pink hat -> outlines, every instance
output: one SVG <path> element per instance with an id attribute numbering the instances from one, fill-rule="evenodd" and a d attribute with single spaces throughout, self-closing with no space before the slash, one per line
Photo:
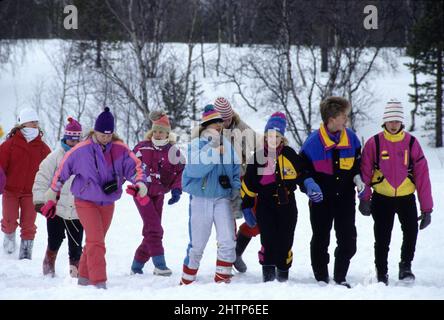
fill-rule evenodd
<path id="1" fill-rule="evenodd" d="M 68 124 L 65 126 L 64 137 L 65 140 L 80 140 L 82 135 L 82 128 L 79 122 L 78 122 L 74 119 L 72 117 L 68 117 Z"/>
<path id="2" fill-rule="evenodd" d="M 214 104 L 215 110 L 219 112 L 224 120 L 229 120 L 233 117 L 234 113 L 234 112 L 228 100 L 223 97 L 219 97 L 215 100 Z"/>
<path id="3" fill-rule="evenodd" d="M 171 127 L 168 116 L 163 112 L 161 111 L 154 111 L 150 113 L 149 117 L 153 124 L 152 127 L 153 130 L 157 130 L 169 132 L 171 131 Z"/>

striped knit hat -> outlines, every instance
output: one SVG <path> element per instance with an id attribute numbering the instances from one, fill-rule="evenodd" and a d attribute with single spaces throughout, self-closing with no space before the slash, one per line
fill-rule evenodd
<path id="1" fill-rule="evenodd" d="M 169 133 L 171 131 L 171 127 L 168 116 L 163 112 L 161 111 L 152 111 L 149 116 L 149 117 L 153 124 L 151 129 L 155 130 L 164 131 Z"/>
<path id="2" fill-rule="evenodd" d="M 79 122 L 72 118 L 73 117 L 68 117 L 68 124 L 65 126 L 64 137 L 65 140 L 80 140 L 82 135 L 82 128 Z"/>
<path id="3" fill-rule="evenodd" d="M 220 113 L 219 112 L 215 110 L 214 105 L 209 104 L 205 106 L 204 111 L 202 115 L 202 119 L 200 125 L 204 127 L 205 127 L 213 123 L 219 122 L 223 122 L 224 121 Z"/>
<path id="4" fill-rule="evenodd" d="M 220 113 L 224 121 L 226 120 L 230 120 L 233 117 L 234 113 L 234 112 L 231 105 L 228 100 L 223 97 L 219 97 L 215 100 L 214 105 L 215 109 Z"/>
<path id="5" fill-rule="evenodd" d="M 401 104 L 398 100 L 394 99 L 392 99 L 386 104 L 383 117 L 383 121 L 384 123 L 392 121 L 397 121 L 404 122 L 404 117 L 403 108 Z"/>

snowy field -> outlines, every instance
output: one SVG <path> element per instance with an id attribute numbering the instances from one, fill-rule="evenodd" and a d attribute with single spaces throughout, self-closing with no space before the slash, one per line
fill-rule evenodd
<path id="1" fill-rule="evenodd" d="M 170 206 L 165 203 L 163 217 L 165 254 L 168 266 L 173 270 L 173 276 L 166 278 L 154 276 L 152 262 L 146 263 L 144 275 L 130 276 L 130 267 L 134 253 L 141 240 L 142 221 L 131 198 L 126 194 L 117 202 L 113 221 L 106 239 L 107 253 L 108 290 L 98 290 L 94 288 L 77 286 L 76 280 L 69 277 L 67 247 L 67 240 L 63 244 L 56 261 L 56 278 L 45 278 L 42 274 L 42 263 L 46 247 L 46 221 L 41 215 L 37 217 L 37 231 L 32 260 L 18 260 L 18 251 L 11 256 L 0 251 L 0 299 L 176 299 L 181 300 L 270 299 L 309 299 L 420 300 L 444 300 L 444 238 L 441 233 L 444 228 L 444 150 L 427 147 L 427 140 L 415 133 L 421 142 L 429 162 L 435 206 L 431 226 L 419 232 L 415 258 L 412 269 L 416 276 L 416 284 L 409 286 L 401 285 L 397 280 L 401 241 L 401 232 L 399 222 L 395 220 L 389 257 L 389 276 L 391 281 L 388 287 L 375 282 L 373 258 L 373 220 L 357 212 L 358 251 L 352 260 L 347 279 L 354 288 L 349 289 L 331 284 L 322 288 L 315 282 L 310 265 L 309 243 L 311 236 L 307 198 L 297 190 L 296 195 L 299 213 L 293 248 L 294 260 L 288 283 L 262 283 L 261 268 L 256 255 L 260 247 L 259 237 L 252 240 L 244 255 L 249 270 L 244 274 L 235 273 L 231 284 L 215 284 L 213 280 L 216 258 L 216 243 L 214 231 L 205 251 L 198 274 L 198 280 L 190 286 L 179 286 L 182 264 L 188 242 L 188 195 L 184 194 L 177 204 Z M 13 72 L 5 70 L 0 77 L 0 123 L 6 132 L 10 130 L 14 120 L 14 106 L 24 107 L 30 89 L 37 79 L 49 74 L 49 66 L 37 45 L 34 51 L 24 56 L 24 63 Z M 410 76 L 407 70 L 401 63 L 406 62 L 407 58 L 400 58 L 400 68 L 397 74 L 382 74 L 372 80 L 374 89 L 378 94 L 379 103 L 374 106 L 374 121 L 361 126 L 357 136 L 366 139 L 380 130 L 384 102 L 395 96 L 404 104 L 407 121 L 409 125 L 408 111 L 412 108 L 408 101 Z M 256 115 L 238 106 L 237 110 L 254 129 L 263 130 L 267 115 L 263 114 Z M 219 95 L 231 96 L 227 88 L 216 88 L 209 85 L 204 87 L 206 99 L 210 100 Z M 329 267 L 332 275 L 335 243 L 334 231 L 332 231 L 330 250 L 331 262 Z M 244 220 L 236 220 L 239 225 Z"/>

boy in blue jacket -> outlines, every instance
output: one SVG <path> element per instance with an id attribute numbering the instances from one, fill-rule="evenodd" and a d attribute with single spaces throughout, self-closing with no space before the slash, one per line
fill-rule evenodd
<path id="1" fill-rule="evenodd" d="M 181 284 L 189 284 L 195 281 L 201 258 L 211 233 L 213 222 L 216 229 L 218 246 L 215 278 L 215 282 L 230 282 L 232 265 L 236 258 L 235 249 L 235 222 L 232 216 L 230 201 L 233 194 L 237 194 L 240 189 L 240 162 L 230 143 L 222 136 L 223 120 L 219 112 L 215 110 L 213 105 L 207 105 L 203 113 L 198 136 L 193 137 L 188 151 L 188 160 L 182 175 L 182 189 L 190 195 L 189 230 L 190 240 L 184 262 Z"/>

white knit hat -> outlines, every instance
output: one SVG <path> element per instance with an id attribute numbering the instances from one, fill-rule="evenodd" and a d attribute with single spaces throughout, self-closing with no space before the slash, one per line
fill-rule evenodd
<path id="1" fill-rule="evenodd" d="M 224 120 L 229 120 L 233 117 L 234 113 L 234 112 L 228 100 L 222 97 L 218 97 L 215 101 L 214 104 L 215 110 L 219 112 Z"/>
<path id="2" fill-rule="evenodd" d="M 35 121 L 39 121 L 39 117 L 37 113 L 34 109 L 28 108 L 21 110 L 18 119 L 18 123 L 21 125 L 27 122 Z"/>
<path id="3" fill-rule="evenodd" d="M 395 99 L 390 99 L 392 100 L 388 101 L 385 107 L 383 118 L 384 123 L 392 121 L 397 121 L 404 122 L 404 115 L 403 108 L 400 101 L 399 103 L 399 101 Z"/>

